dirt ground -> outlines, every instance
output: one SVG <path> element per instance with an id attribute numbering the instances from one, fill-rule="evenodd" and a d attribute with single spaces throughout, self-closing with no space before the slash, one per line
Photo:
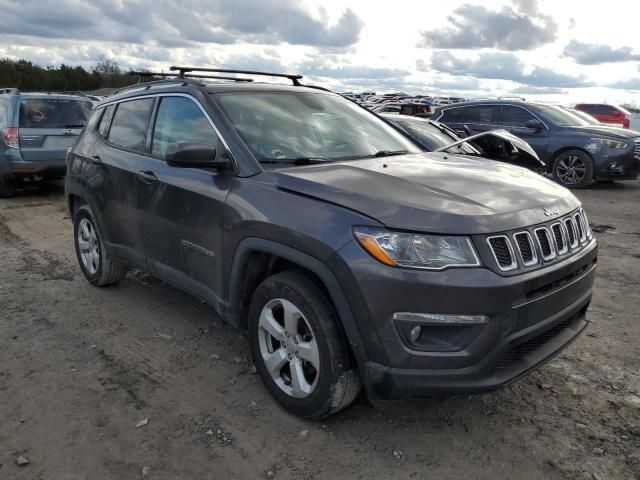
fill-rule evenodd
<path id="1" fill-rule="evenodd" d="M 220 321 L 206 305 L 142 273 L 133 271 L 117 288 L 92 288 L 82 277 L 73 253 L 72 232 L 60 185 L 21 193 L 16 199 L 0 201 L 0 479 L 92 480 L 107 479 L 338 479 L 640 479 L 640 182 L 596 185 L 579 193 L 600 241 L 599 273 L 587 333 L 550 364 L 514 385 L 494 394 L 455 398 L 435 407 L 419 403 L 394 403 L 381 410 L 362 399 L 351 408 L 321 423 L 307 422 L 290 416 L 273 402 L 250 367 L 246 339 Z M 21 455 L 31 463 L 21 467 L 16 462 Z"/>

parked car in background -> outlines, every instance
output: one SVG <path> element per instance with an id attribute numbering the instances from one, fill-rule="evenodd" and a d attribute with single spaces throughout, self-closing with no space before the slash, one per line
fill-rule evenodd
<path id="1" fill-rule="evenodd" d="M 93 106 L 92 102 L 87 98 L 74 95 L 39 93 L 23 93 L 14 88 L 0 89 L 0 127 L 2 134 L 2 141 L 0 145 L 0 197 L 5 198 L 13 196 L 19 183 L 61 178 L 65 175 L 66 168 L 65 159 L 67 151 L 74 144 L 86 122 Z"/>
<path id="2" fill-rule="evenodd" d="M 584 103 L 580 103 L 575 106 L 575 109 L 582 111 L 592 116 L 602 123 L 611 124 L 625 128 L 630 128 L 631 117 L 631 113 L 625 109 L 619 106 L 606 104 Z"/>
<path id="3" fill-rule="evenodd" d="M 640 170 L 640 132 L 590 123 L 559 106 L 533 102 L 498 100 L 487 100 L 459 104 L 437 108 L 432 116 L 433 120 L 446 124 L 462 135 L 469 135 L 497 128 L 505 128 L 530 144 L 542 161 L 549 165 L 549 171 L 557 182 L 569 188 L 583 188 L 594 180 L 631 180 L 637 178 Z"/>
<path id="4" fill-rule="evenodd" d="M 383 117 L 420 145 L 426 151 L 438 151 L 454 153 L 502 161 L 527 168 L 537 172 L 544 169 L 545 165 L 534 151 L 526 142 L 503 129 L 488 131 L 466 139 L 461 137 L 451 128 L 428 119 L 403 115 L 384 114 Z"/>
<path id="5" fill-rule="evenodd" d="M 599 125 L 607 125 L 602 123 L 597 119 L 591 115 L 583 111 L 568 107 L 563 106 L 563 108 L 570 113 L 580 118 L 586 122 L 590 124 Z"/>
<path id="6" fill-rule="evenodd" d="M 99 103 L 76 145 L 70 150 L 65 186 L 78 262 L 88 282 L 101 287 L 122 281 L 129 266 L 138 267 L 208 302 L 226 321 L 248 332 L 248 349 L 266 389 L 291 414 L 320 419 L 350 405 L 363 387 L 372 400 L 490 391 L 515 381 L 557 355 L 587 327 L 586 312 L 591 300 L 597 260 L 597 244 L 579 200 L 567 190 L 525 169 L 448 153 L 427 153 L 383 119 L 337 94 L 300 85 L 300 76 L 278 75 L 291 79 L 294 85 L 252 82 L 206 84 L 191 78 L 154 82 L 125 89 Z M 179 71 L 217 71 L 221 70 L 187 68 Z"/>

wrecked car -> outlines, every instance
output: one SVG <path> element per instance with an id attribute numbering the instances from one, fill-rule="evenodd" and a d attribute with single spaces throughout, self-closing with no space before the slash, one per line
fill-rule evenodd
<path id="1" fill-rule="evenodd" d="M 640 170 L 640 132 L 591 123 L 559 106 L 534 102 L 507 100 L 488 100 L 469 102 L 437 108 L 432 116 L 433 120 L 447 125 L 463 136 L 500 128 L 504 128 L 529 143 L 544 163 L 548 165 L 548 171 L 558 183 L 569 188 L 584 188 L 593 181 L 636 180 Z"/>

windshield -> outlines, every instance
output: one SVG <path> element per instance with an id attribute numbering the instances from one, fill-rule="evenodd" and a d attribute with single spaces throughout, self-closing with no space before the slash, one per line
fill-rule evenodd
<path id="1" fill-rule="evenodd" d="M 444 147 L 462 139 L 456 135 L 445 127 L 430 121 L 409 117 L 400 119 L 395 117 L 391 120 L 398 124 L 410 134 L 418 139 L 428 150 L 435 150 Z M 458 153 L 471 154 L 477 154 L 477 151 L 467 144 L 461 144 L 451 149 Z"/>
<path id="2" fill-rule="evenodd" d="M 44 99 L 25 99 L 20 102 L 19 128 L 80 128 L 84 126 L 91 111 L 93 106 L 91 102 L 67 99 L 57 99 L 48 98 Z"/>
<path id="3" fill-rule="evenodd" d="M 542 112 L 546 117 L 558 126 L 585 126 L 593 124 L 559 106 L 536 104 L 536 108 Z"/>
<path id="4" fill-rule="evenodd" d="M 277 92 L 261 93 L 227 93 L 219 95 L 219 101 L 233 126 L 260 162 L 267 163 L 302 163 L 306 160 L 331 161 L 420 152 L 416 145 L 379 119 L 355 104 L 339 96 L 320 93 Z"/>

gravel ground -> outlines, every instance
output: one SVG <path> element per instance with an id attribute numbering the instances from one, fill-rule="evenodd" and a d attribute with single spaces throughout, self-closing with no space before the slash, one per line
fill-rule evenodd
<path id="1" fill-rule="evenodd" d="M 344 412 L 319 424 L 291 417 L 271 400 L 249 364 L 246 339 L 220 321 L 206 305 L 140 272 L 131 272 L 120 286 L 104 289 L 93 288 L 82 278 L 73 253 L 71 228 L 60 185 L 20 193 L 15 199 L 0 201 L 0 479 L 152 479 L 391 479 L 640 479 L 640 215 L 640 182 L 596 185 L 579 193 L 600 241 L 599 274 L 587 332 L 556 360 L 512 386 L 494 394 L 455 398 L 437 406 L 414 403 L 392 403 L 379 410 L 362 399 Z"/>

